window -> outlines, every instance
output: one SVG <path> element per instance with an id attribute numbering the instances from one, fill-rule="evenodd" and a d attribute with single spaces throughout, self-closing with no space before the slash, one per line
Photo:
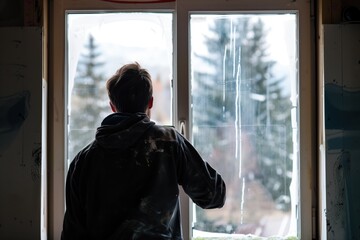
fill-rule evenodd
<path id="1" fill-rule="evenodd" d="M 194 206 L 187 197 L 181 196 L 184 239 L 210 239 L 216 237 L 224 239 L 240 239 L 247 234 L 257 237 L 277 236 L 284 239 L 290 237 L 306 239 L 311 238 L 312 189 L 310 188 L 312 180 L 304 170 L 310 169 L 313 155 L 311 123 L 312 108 L 301 108 L 314 101 L 311 96 L 310 57 L 310 20 L 308 4 L 296 2 L 284 5 L 281 1 L 268 2 L 223 3 L 219 0 L 194 2 L 188 1 L 148 4 L 126 4 L 91 1 L 81 5 L 69 0 L 53 3 L 53 24 L 58 27 L 52 33 L 52 71 L 53 87 L 50 91 L 55 111 L 50 115 L 53 148 L 50 154 L 55 157 L 51 166 L 51 179 L 49 198 L 49 234 L 56 239 L 61 230 L 64 207 L 64 183 L 68 162 L 82 146 L 92 139 L 94 130 L 108 110 L 104 82 L 122 64 L 134 61 L 149 69 L 154 81 L 155 106 L 161 103 L 161 112 L 154 113 L 153 119 L 161 124 L 172 124 L 179 128 L 180 122 L 186 124 L 186 137 L 191 140 L 203 156 L 224 176 L 228 189 L 226 205 L 223 209 L 204 211 Z M 101 101 L 91 102 L 94 97 Z M 86 108 L 89 114 L 83 114 Z"/>
<path id="2" fill-rule="evenodd" d="M 134 12 L 102 13 L 67 13 L 67 41 L 68 45 L 67 56 L 68 69 L 67 80 L 68 130 L 67 135 L 68 165 L 78 151 L 94 139 L 96 130 L 104 117 L 111 113 L 109 102 L 105 86 L 107 80 L 114 74 L 116 70 L 124 64 L 136 61 L 149 70 L 153 81 L 154 104 L 162 106 L 152 109 L 152 120 L 160 124 L 170 125 L 172 121 L 172 68 L 173 64 L 172 29 L 172 13 L 138 13 Z"/>
<path id="3" fill-rule="evenodd" d="M 298 228 L 296 216 L 299 204 L 298 179 L 299 170 L 298 163 L 298 106 L 297 102 L 298 88 L 296 41 L 296 14 L 231 14 L 190 14 L 190 35 L 191 55 L 190 59 L 191 77 L 191 103 L 192 141 L 203 156 L 221 173 L 227 184 L 227 200 L 224 207 L 218 210 L 203 210 L 194 205 L 193 224 L 193 236 L 228 236 L 238 237 L 245 234 L 263 237 L 279 236 L 277 237 L 297 236 Z"/>

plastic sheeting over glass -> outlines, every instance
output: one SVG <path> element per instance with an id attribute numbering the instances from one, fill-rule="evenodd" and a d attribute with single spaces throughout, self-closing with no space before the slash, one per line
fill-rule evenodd
<path id="1" fill-rule="evenodd" d="M 68 89 L 67 94 L 68 100 L 68 161 L 72 161 L 75 154 L 94 139 L 96 130 L 105 116 L 111 113 L 105 83 L 123 64 L 137 62 L 151 73 L 153 82 L 154 106 L 151 117 L 153 121 L 163 124 L 172 124 L 172 95 L 171 84 L 173 71 L 172 18 L 172 13 L 153 13 L 120 12 L 116 13 L 67 13 L 67 83 Z"/>
<path id="2" fill-rule="evenodd" d="M 191 78 L 191 101 L 192 141 L 203 157 L 208 161 L 221 173 L 227 184 L 227 200 L 223 209 L 203 210 L 194 205 L 193 214 L 193 237 L 210 237 L 236 238 L 243 236 L 264 237 L 277 236 L 281 239 L 291 236 L 297 239 L 298 233 L 299 182 L 298 149 L 298 93 L 297 18 L 296 14 L 190 14 Z"/>

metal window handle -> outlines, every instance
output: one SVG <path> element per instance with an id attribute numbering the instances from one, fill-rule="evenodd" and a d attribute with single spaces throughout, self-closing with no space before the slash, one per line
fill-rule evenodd
<path id="1" fill-rule="evenodd" d="M 180 132 L 185 138 L 186 136 L 186 120 L 180 120 L 179 122 Z"/>

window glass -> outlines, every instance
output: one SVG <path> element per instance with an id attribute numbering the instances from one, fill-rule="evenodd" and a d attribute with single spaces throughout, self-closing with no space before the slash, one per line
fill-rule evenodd
<path id="1" fill-rule="evenodd" d="M 172 99 L 171 84 L 173 71 L 172 20 L 172 13 L 123 13 L 96 13 L 92 14 L 76 13 L 68 13 L 67 18 L 67 69 L 68 127 L 67 131 L 68 137 L 67 145 L 68 153 L 68 163 L 72 160 L 76 153 L 94 139 L 96 130 L 105 116 L 111 113 L 105 84 L 118 68 L 127 63 L 137 62 L 151 73 L 153 83 L 154 105 L 162 106 L 153 108 L 151 117 L 153 121 L 162 124 L 172 124 Z"/>
<path id="2" fill-rule="evenodd" d="M 297 14 L 190 14 L 190 38 L 191 54 L 190 58 L 191 80 L 191 123 L 192 141 L 201 154 L 216 169 L 221 173 L 227 185 L 227 198 L 225 206 L 221 209 L 211 210 L 203 210 L 193 205 L 193 239 L 213 239 L 218 236 L 222 239 L 256 239 L 276 236 L 280 239 L 297 239 L 299 230 L 297 214 L 299 202 L 298 129 L 298 104 L 297 41 L 296 37 L 297 21 Z"/>
<path id="3" fill-rule="evenodd" d="M 192 236 L 196 239 L 211 239 L 218 237 L 225 239 L 240 239 L 245 236 L 254 238 L 276 236 L 280 239 L 297 238 L 298 234 L 299 179 L 298 152 L 298 107 L 297 38 L 296 34 L 297 18 L 296 14 L 190 14 L 190 28 L 191 140 L 204 158 L 221 173 L 227 184 L 227 200 L 224 208 L 216 210 L 202 210 L 194 205 L 192 217 Z M 171 82 L 173 78 L 172 13 L 146 13 L 122 12 L 120 13 L 67 13 L 67 100 L 68 104 L 67 157 L 69 163 L 78 151 L 94 139 L 96 129 L 104 117 L 111 113 L 105 87 L 106 80 L 123 64 L 136 61 L 149 70 L 153 78 L 154 90 L 154 106 L 151 119 L 161 124 L 172 124 L 172 97 Z"/>

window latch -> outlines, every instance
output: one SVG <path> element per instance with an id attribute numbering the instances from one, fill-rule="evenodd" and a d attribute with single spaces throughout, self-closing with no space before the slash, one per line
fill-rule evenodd
<path id="1" fill-rule="evenodd" d="M 180 120 L 179 123 L 179 129 L 180 127 L 179 131 L 181 135 L 182 134 L 186 139 L 186 120 Z"/>

